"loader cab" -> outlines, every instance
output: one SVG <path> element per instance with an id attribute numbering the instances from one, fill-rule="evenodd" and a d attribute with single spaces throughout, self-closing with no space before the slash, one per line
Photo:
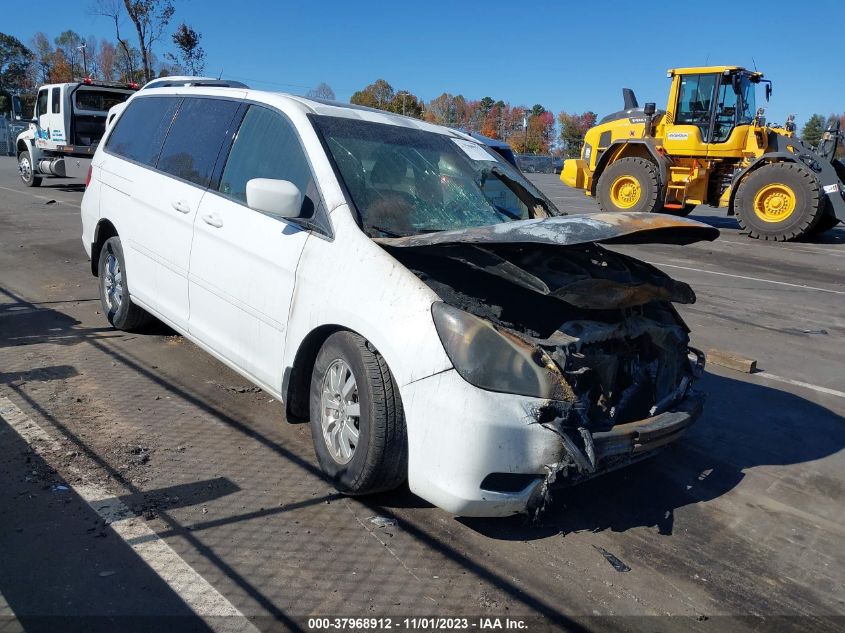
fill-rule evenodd
<path id="1" fill-rule="evenodd" d="M 670 154 L 692 156 L 739 157 L 746 144 L 749 126 L 753 124 L 756 112 L 755 88 L 762 78 L 762 74 L 737 67 L 700 67 L 669 70 L 668 74 L 672 81 L 664 127 L 664 145 Z"/>

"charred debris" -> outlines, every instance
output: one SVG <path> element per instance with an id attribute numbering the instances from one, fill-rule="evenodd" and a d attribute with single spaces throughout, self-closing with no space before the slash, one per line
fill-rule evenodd
<path id="1" fill-rule="evenodd" d="M 488 320 L 501 334 L 525 347 L 537 364 L 553 376 L 557 391 L 531 413 L 532 420 L 560 434 L 566 449 L 565 464 L 555 464 L 551 479 L 561 475 L 576 479 L 588 477 L 597 470 L 597 458 L 591 434 L 666 412 L 687 396 L 696 372 L 703 366 L 703 355 L 689 348 L 689 331 L 672 303 L 690 304 L 696 301 L 693 289 L 643 261 L 604 248 L 596 241 L 687 243 L 716 237 L 719 231 L 692 221 L 659 217 L 644 229 L 642 223 L 621 224 L 616 216 L 600 227 L 595 214 L 579 224 L 579 215 L 399 238 L 376 238 L 392 255 L 434 290 L 445 303 Z"/>

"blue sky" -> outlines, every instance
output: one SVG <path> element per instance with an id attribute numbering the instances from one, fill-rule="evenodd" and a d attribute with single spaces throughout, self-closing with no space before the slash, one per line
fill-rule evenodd
<path id="1" fill-rule="evenodd" d="M 376 2 L 363 0 L 278 2 L 253 0 L 177 0 L 173 27 L 183 20 L 201 33 L 207 54 L 207 73 L 242 80 L 256 88 L 302 93 L 323 80 L 332 86 L 340 100 L 348 100 L 353 92 L 380 77 L 429 101 L 444 91 L 476 99 L 487 96 L 529 106 L 539 102 L 552 111 L 579 112 L 590 109 L 601 115 L 621 108 L 621 88 L 633 87 L 641 103 L 652 100 L 664 108 L 668 84 L 664 71 L 671 67 L 711 64 L 755 65 L 774 81 L 774 94 L 766 112 L 770 121 L 781 122 L 793 112 L 801 125 L 811 113 L 845 112 L 845 88 L 840 61 L 845 57 L 841 25 L 824 33 L 825 20 L 841 23 L 845 9 L 840 1 L 739 3 L 617 2 L 519 2 L 440 0 Z M 38 0 L 38 11 L 3 11 L 0 30 L 27 42 L 37 29 L 53 37 L 65 29 L 114 39 L 110 21 L 87 12 L 94 0 Z M 123 33 L 133 34 L 127 19 Z M 159 57 L 167 46 L 158 45 Z"/>

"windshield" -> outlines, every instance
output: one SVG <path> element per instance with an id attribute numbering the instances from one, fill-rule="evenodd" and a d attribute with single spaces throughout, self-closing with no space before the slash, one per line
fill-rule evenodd
<path id="1" fill-rule="evenodd" d="M 753 122 L 756 113 L 755 90 L 755 84 L 751 82 L 750 78 L 746 75 L 742 75 L 740 88 L 741 96 L 741 107 L 737 121 L 737 125 L 750 124 Z"/>
<path id="2" fill-rule="evenodd" d="M 78 89 L 75 94 L 75 109 L 80 110 L 106 112 L 113 106 L 126 101 L 132 94 L 103 90 Z"/>
<path id="3" fill-rule="evenodd" d="M 473 227 L 562 214 L 525 177 L 495 153 L 474 142 L 437 133 L 391 125 L 337 117 L 317 116 L 312 118 L 322 134 L 366 231 L 371 235 L 400 236 Z"/>

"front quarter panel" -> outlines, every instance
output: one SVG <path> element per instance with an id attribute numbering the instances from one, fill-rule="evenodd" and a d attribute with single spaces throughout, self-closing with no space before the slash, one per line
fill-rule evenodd
<path id="1" fill-rule="evenodd" d="M 332 241 L 312 234 L 305 246 L 298 266 L 285 349 L 285 366 L 290 368 L 302 342 L 309 333 L 322 326 L 333 325 L 356 332 L 372 343 L 384 358 L 397 382 L 401 386 L 452 367 L 436 332 L 431 313 L 431 304 L 439 299 L 426 285 L 362 232 L 353 219 L 347 206 L 343 205 L 331 213 L 335 236 Z"/>

